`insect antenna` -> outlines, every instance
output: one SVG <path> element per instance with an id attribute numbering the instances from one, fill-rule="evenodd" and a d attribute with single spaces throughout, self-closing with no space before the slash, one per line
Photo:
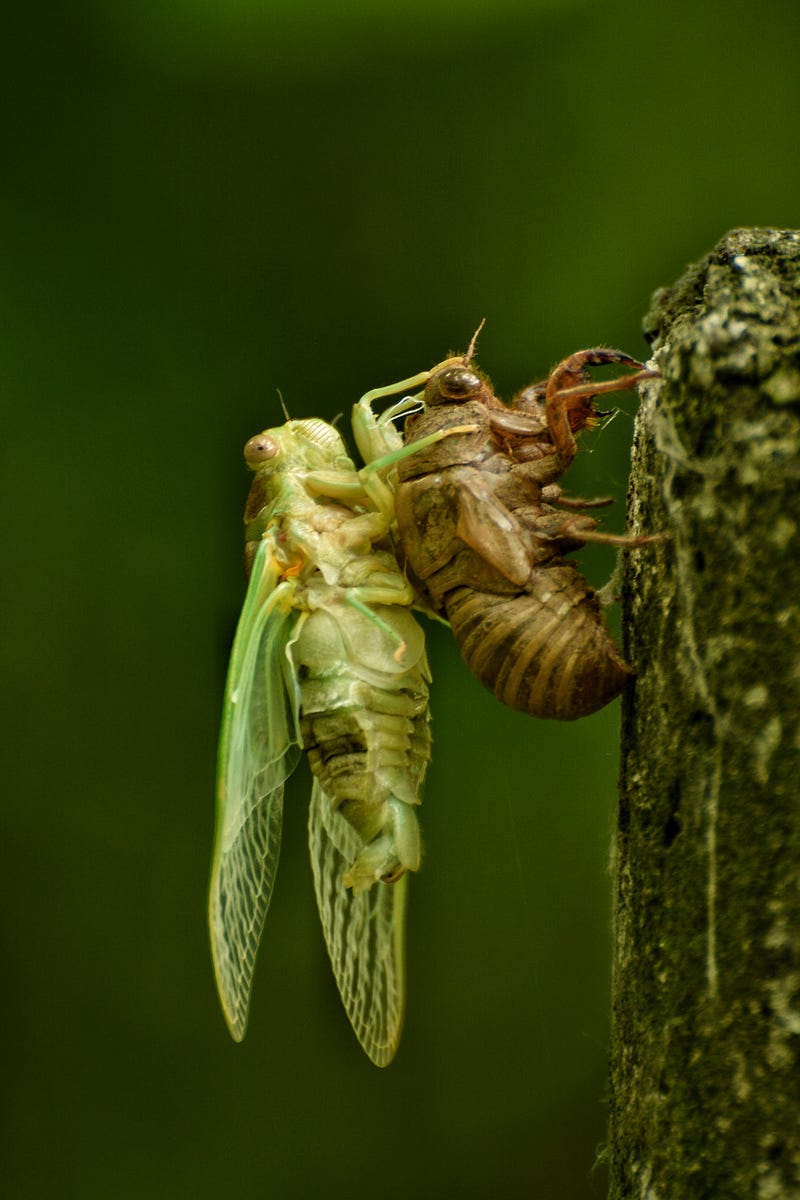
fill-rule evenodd
<path id="1" fill-rule="evenodd" d="M 288 423 L 291 419 L 288 409 L 284 401 L 282 393 L 280 389 L 276 389 L 276 390 L 280 403 L 283 414 Z"/>
<path id="2" fill-rule="evenodd" d="M 474 354 L 478 338 L 486 322 L 486 318 L 483 318 L 479 324 L 472 337 L 467 350 L 463 358 L 464 365 L 468 365 L 470 362 Z"/>

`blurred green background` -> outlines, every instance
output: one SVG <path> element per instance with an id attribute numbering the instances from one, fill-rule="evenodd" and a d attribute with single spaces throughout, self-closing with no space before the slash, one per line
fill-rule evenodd
<path id="1" fill-rule="evenodd" d="M 750 4 L 576 0 L 336 0 L 143 0 L 126 6 L 90 0 L 46 11 L 34 5 L 5 20 L 2 182 L 2 480 L 6 535 L 3 719 L 4 1195 L 16 1197 L 434 1197 L 602 1197 L 609 981 L 610 834 L 615 800 L 618 707 L 563 728 L 505 711 L 470 678 L 445 630 L 430 628 L 435 748 L 422 814 L 428 855 L 410 893 L 408 1018 L 397 1062 L 381 1073 L 361 1053 L 338 1003 L 316 918 L 304 831 L 309 777 L 303 764 L 289 790 L 282 864 L 259 965 L 249 1035 L 240 1047 L 228 1040 L 213 988 L 205 930 L 205 891 L 212 832 L 215 743 L 226 660 L 242 594 L 241 515 L 248 483 L 240 449 L 250 434 L 281 420 L 277 388 L 294 416 L 334 417 L 368 388 L 410 375 L 464 345 L 484 315 L 479 359 L 506 396 L 574 349 L 603 342 L 645 356 L 639 325 L 650 295 L 737 224 L 799 225 L 800 9 L 794 0 Z M 634 397 L 621 397 L 621 416 L 593 436 L 568 480 L 572 492 L 624 494 Z M 614 566 L 609 552 L 595 552 L 586 569 L 600 583 Z"/>

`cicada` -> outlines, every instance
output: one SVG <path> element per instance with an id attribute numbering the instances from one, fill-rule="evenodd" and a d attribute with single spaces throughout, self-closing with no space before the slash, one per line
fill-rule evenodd
<path id="1" fill-rule="evenodd" d="M 280 842 L 284 785 L 305 749 L 313 775 L 309 817 L 309 843 L 316 896 L 326 943 L 343 1004 L 360 1043 L 374 1063 L 386 1066 L 397 1049 L 404 1011 L 404 920 L 407 874 L 420 866 L 420 835 L 416 813 L 430 752 L 428 697 L 429 672 L 421 628 L 409 610 L 416 596 L 396 561 L 390 540 L 391 496 L 376 470 L 357 470 L 337 430 L 321 420 L 294 420 L 249 439 L 244 459 L 255 474 L 245 511 L 248 587 L 233 646 L 226 686 L 219 750 L 216 833 L 211 874 L 209 914 L 212 955 L 222 1008 L 232 1036 L 240 1041 L 246 1030 L 255 960 L 274 884 Z"/>
<path id="2" fill-rule="evenodd" d="M 557 481 L 577 452 L 576 433 L 596 423 L 595 396 L 630 387 L 655 374 L 621 351 L 600 348 L 581 351 L 560 362 L 547 379 L 527 387 L 508 406 L 497 398 L 488 380 L 472 362 L 475 338 L 465 355 L 451 357 L 412 378 L 366 394 L 357 405 L 354 420 L 363 454 L 375 456 L 397 446 L 399 433 L 373 417 L 372 405 L 377 398 L 422 385 L 424 390 L 393 405 L 393 415 L 409 414 L 404 431 L 407 453 L 396 462 L 395 505 L 401 559 L 434 612 L 449 621 L 467 666 L 503 703 L 533 715 L 568 720 L 592 713 L 616 696 L 632 674 L 607 630 L 597 594 L 567 555 L 589 541 L 633 548 L 654 540 L 652 536 L 607 534 L 585 510 L 610 502 L 565 497 Z M 612 363 L 634 368 L 634 373 L 604 382 L 590 382 L 587 367 Z M 434 443 L 431 434 L 453 434 L 464 431 Z"/>

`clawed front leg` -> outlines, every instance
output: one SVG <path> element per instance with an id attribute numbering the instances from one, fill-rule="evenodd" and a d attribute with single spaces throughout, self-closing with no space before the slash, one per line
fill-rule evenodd
<path id="1" fill-rule="evenodd" d="M 619 351 L 603 348 L 593 348 L 574 353 L 556 366 L 548 378 L 545 391 L 545 401 L 549 430 L 562 471 L 570 464 L 578 450 L 573 430 L 582 428 L 594 415 L 593 399 L 598 395 L 633 388 L 646 379 L 657 377 L 658 372 L 646 368 L 641 362 Z M 615 363 L 636 368 L 636 373 L 611 380 L 592 382 L 588 379 L 588 367 Z"/>

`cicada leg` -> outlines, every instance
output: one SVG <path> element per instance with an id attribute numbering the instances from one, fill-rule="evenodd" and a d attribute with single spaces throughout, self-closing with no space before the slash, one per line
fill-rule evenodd
<path id="1" fill-rule="evenodd" d="M 402 437 L 392 422 L 398 417 L 417 410 L 420 405 L 419 396 L 405 396 L 377 417 L 372 408 L 373 402 L 405 390 L 424 386 L 432 371 L 425 371 L 399 382 L 369 391 L 354 405 L 351 422 L 356 444 L 365 464 L 380 459 L 402 446 Z"/>
<path id="2" fill-rule="evenodd" d="M 396 450 L 367 464 L 359 473 L 362 476 L 377 472 L 385 471 L 387 468 L 408 457 L 451 436 L 478 432 L 481 427 L 477 424 L 472 422 L 443 429 L 404 445 Z"/>
<path id="3" fill-rule="evenodd" d="M 394 522 L 394 508 L 392 488 L 377 475 L 373 478 L 361 477 L 360 473 L 330 471 L 326 472 L 308 472 L 303 481 L 310 494 L 336 500 L 351 508 L 368 504 L 378 511 L 370 515 L 377 518 L 383 522 L 384 528 L 379 536 Z"/>
<path id="4" fill-rule="evenodd" d="M 359 474 L 383 473 L 401 459 L 454 433 L 475 432 L 475 427 L 471 425 L 436 433 L 407 446 L 403 444 L 402 436 L 393 423 L 400 417 L 411 415 L 423 406 L 421 393 L 406 395 L 376 416 L 372 407 L 375 401 L 412 388 L 423 387 L 442 364 L 398 382 L 367 391 L 353 407 L 351 423 L 356 444 L 366 465 Z"/>
<path id="5" fill-rule="evenodd" d="M 580 544 L 589 543 L 627 548 L 634 548 L 663 540 L 664 534 L 611 534 L 597 528 L 597 522 L 589 515 L 572 515 L 560 514 L 552 511 L 530 516 L 526 523 L 536 536 L 550 541 L 559 542 L 564 540 Z M 590 502 L 575 502 L 570 506 L 574 509 L 598 506 Z"/>
<path id="6" fill-rule="evenodd" d="M 562 522 L 554 536 L 556 538 L 574 538 L 586 543 L 614 546 L 621 548 L 635 548 L 664 540 L 665 535 L 660 533 L 654 534 L 611 534 L 595 528 L 583 525 L 581 518 L 569 518 Z"/>
<path id="7" fill-rule="evenodd" d="M 657 377 L 659 372 L 645 368 L 643 363 L 619 351 L 603 348 L 595 348 L 577 352 L 565 359 L 554 368 L 546 383 L 545 400 L 549 431 L 563 471 L 574 459 L 577 449 L 570 412 L 582 398 L 590 402 L 598 395 L 633 388 L 644 380 Z M 615 363 L 638 369 L 633 374 L 606 381 L 590 382 L 587 377 L 588 366 L 606 365 Z M 586 417 L 595 415 L 589 403 Z M 575 424 L 576 429 L 585 423 L 585 419 Z"/>
<path id="8" fill-rule="evenodd" d="M 559 484 L 550 484 L 543 487 L 541 497 L 543 502 L 556 505 L 569 510 L 579 511 L 610 506 L 614 501 L 613 497 L 601 497 L 589 499 L 578 497 L 570 497 L 563 494 Z"/>
<path id="9" fill-rule="evenodd" d="M 392 656 L 397 663 L 402 663 L 407 649 L 407 644 L 403 637 L 375 611 L 372 605 L 412 605 L 416 598 L 413 590 L 404 577 L 399 577 L 403 584 L 402 588 L 367 586 L 348 589 L 345 595 L 345 602 L 372 622 L 396 646 Z"/>
<path id="10" fill-rule="evenodd" d="M 393 405 L 378 417 L 372 412 L 371 403 L 373 399 L 425 380 L 431 372 L 426 372 L 395 385 L 368 393 L 354 406 L 352 417 L 353 432 L 360 452 L 366 464 L 354 477 L 350 472 L 326 471 L 309 472 L 303 481 L 311 494 L 328 497 L 353 507 L 367 500 L 390 526 L 394 521 L 394 506 L 392 485 L 386 481 L 386 474 L 398 461 L 449 436 L 477 431 L 475 424 L 466 424 L 432 434 L 407 446 L 403 445 L 402 436 L 392 423 L 397 416 L 407 415 L 419 407 L 419 397 L 409 396 Z"/>

